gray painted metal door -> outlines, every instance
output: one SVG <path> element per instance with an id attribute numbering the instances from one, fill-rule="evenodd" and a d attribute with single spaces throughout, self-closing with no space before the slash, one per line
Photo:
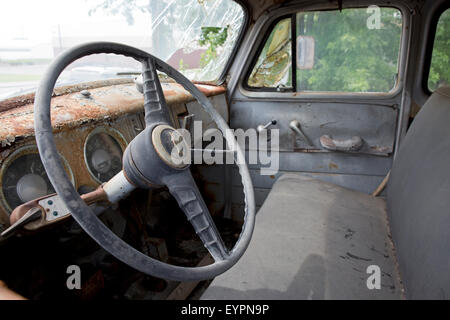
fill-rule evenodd
<path id="1" fill-rule="evenodd" d="M 276 179 L 284 172 L 297 172 L 359 191 L 371 194 L 390 170 L 394 156 L 403 92 L 407 47 L 409 16 L 405 8 L 383 8 L 384 26 L 377 34 L 366 25 L 367 9 L 350 8 L 351 14 L 347 15 L 334 8 L 330 11 L 312 4 L 306 8 L 293 6 L 266 13 L 259 17 L 242 47 L 230 71 L 228 100 L 230 109 L 230 128 L 255 129 L 272 121 L 277 120 L 270 128 L 279 130 L 279 144 L 268 145 L 279 150 L 279 169 L 275 174 L 261 175 L 261 162 L 249 165 L 253 179 L 257 207 L 262 204 Z M 378 61 L 369 68 L 363 69 L 367 78 L 386 80 L 373 82 L 373 87 L 353 90 L 349 87 L 334 85 L 356 76 L 361 69 L 353 66 L 358 64 L 347 57 L 347 45 L 340 46 L 340 51 L 334 51 L 328 46 L 348 37 L 355 39 L 352 53 L 359 57 L 359 62 L 364 65 L 365 61 Z M 236 169 L 232 169 L 232 206 L 236 215 L 242 210 L 241 186 Z M 386 47 L 362 51 L 363 48 L 375 48 L 370 46 L 372 36 L 390 37 Z M 321 70 L 322 80 L 320 84 L 310 88 L 309 76 Z M 301 42 L 314 40 L 315 52 L 307 51 Z M 345 73 L 329 69 L 325 60 L 345 69 Z M 328 33 L 311 31 L 316 27 L 331 32 L 338 30 L 334 37 L 328 37 Z M 331 53 L 347 59 L 324 59 Z M 303 63 L 310 58 L 314 60 L 314 66 Z M 306 53 L 303 60 L 298 57 L 303 49 Z M 376 78 L 383 70 L 390 70 L 380 78 Z M 254 151 L 251 146 L 247 145 L 246 151 Z M 290 76 L 282 76 L 282 71 Z M 390 66 L 383 69 L 382 64 Z"/>
<path id="2" fill-rule="evenodd" d="M 246 130 L 276 119 L 277 124 L 271 127 L 279 130 L 279 173 L 271 175 L 261 175 L 260 168 L 262 164 L 254 164 L 249 166 L 253 180 L 257 205 L 262 204 L 276 178 L 284 172 L 299 172 L 352 189 L 368 193 L 373 191 L 390 169 L 392 163 L 398 112 L 397 104 L 394 100 L 374 101 L 369 103 L 356 100 L 345 102 L 335 98 L 333 102 L 319 102 L 296 99 L 282 100 L 269 98 L 258 100 L 247 97 L 238 92 L 233 96 L 230 106 L 230 128 L 241 128 Z M 335 140 L 341 141 L 357 137 L 362 138 L 362 145 L 359 150 L 346 152 L 328 150 L 323 147 L 319 139 L 326 135 Z M 239 176 L 237 170 L 233 169 L 232 179 L 233 187 L 233 206 L 240 211 L 242 203 Z M 311 145 L 299 134 L 288 126 L 294 119 L 300 123 L 301 130 Z"/>

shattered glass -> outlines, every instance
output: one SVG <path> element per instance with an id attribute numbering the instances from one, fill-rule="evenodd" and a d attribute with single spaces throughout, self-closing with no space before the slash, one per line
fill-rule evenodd
<path id="1" fill-rule="evenodd" d="M 154 17 L 152 24 L 152 36 L 157 37 L 166 42 L 167 47 L 154 46 L 152 53 L 166 61 L 191 79 L 205 81 L 213 81 L 218 79 L 226 64 L 237 40 L 244 22 L 244 13 L 240 5 L 230 0 L 163 0 L 165 7 L 159 10 L 159 15 Z"/>
<path id="2" fill-rule="evenodd" d="M 235 45 L 245 21 L 244 12 L 241 5 L 232 0 L 69 0 L 62 1 L 44 0 L 37 1 L 15 0 L 0 2 L 0 41 L 2 45 L 0 52 L 0 100 L 35 91 L 43 75 L 52 61 L 62 52 L 83 43 L 98 41 L 111 41 L 133 46 L 150 53 L 166 62 L 192 80 L 213 82 L 219 79 Z M 57 86 L 81 83 L 87 81 L 121 78 L 132 78 L 141 73 L 140 65 L 132 59 L 113 55 L 99 54 L 81 58 L 68 66 L 58 79 Z M 20 12 L 22 19 L 18 19 L 11 12 Z M 23 11 L 24 6 L 29 10 Z"/>
<path id="3" fill-rule="evenodd" d="M 274 28 L 266 42 L 264 47 L 260 54 L 256 63 L 248 80 L 248 85 L 251 87 L 279 88 L 284 87 L 292 87 L 291 71 L 291 19 L 287 18 L 280 21 Z"/>

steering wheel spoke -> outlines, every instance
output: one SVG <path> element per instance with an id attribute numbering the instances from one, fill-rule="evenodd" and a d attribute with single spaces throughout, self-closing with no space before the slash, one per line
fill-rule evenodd
<path id="1" fill-rule="evenodd" d="M 196 233 L 202 241 L 205 247 L 216 261 L 221 261 L 226 259 L 229 255 L 228 251 L 216 226 L 191 173 L 189 170 L 185 170 L 178 173 L 165 177 L 164 181 L 170 192 L 175 198 L 185 214 L 187 219 L 191 224 L 193 226 Z"/>
<path id="2" fill-rule="evenodd" d="M 142 65 L 143 89 L 144 99 L 145 121 L 147 127 L 157 123 L 170 123 L 170 118 L 162 88 L 156 69 L 154 60 L 150 57 L 141 61 Z"/>

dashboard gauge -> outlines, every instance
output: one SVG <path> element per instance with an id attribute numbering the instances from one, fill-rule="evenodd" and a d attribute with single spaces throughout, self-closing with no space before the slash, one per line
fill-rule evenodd
<path id="1" fill-rule="evenodd" d="M 123 148 L 125 148 L 126 144 L 125 140 L 119 132 L 110 128 L 97 128 L 89 134 L 86 140 L 84 151 L 86 165 L 91 175 L 97 182 L 101 183 L 109 181 L 113 177 L 122 170 L 122 162 Z"/>
<path id="2" fill-rule="evenodd" d="M 9 213 L 18 206 L 29 201 L 56 192 L 49 180 L 37 150 L 36 146 L 29 146 L 18 149 L 9 156 L 2 167 L 1 176 L 1 199 Z M 73 176 L 64 158 L 63 163 L 73 183 Z"/>

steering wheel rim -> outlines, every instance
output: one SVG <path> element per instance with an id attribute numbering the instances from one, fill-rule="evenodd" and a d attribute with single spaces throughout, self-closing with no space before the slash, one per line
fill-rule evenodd
<path id="1" fill-rule="evenodd" d="M 59 55 L 49 67 L 41 81 L 35 97 L 34 107 L 35 129 L 35 135 L 41 159 L 50 181 L 78 224 L 102 247 L 118 259 L 137 270 L 156 277 L 178 281 L 193 281 L 211 279 L 231 268 L 241 257 L 249 245 L 253 232 L 255 220 L 255 208 L 253 188 L 249 172 L 245 160 L 245 156 L 226 122 L 214 108 L 207 97 L 190 81 L 176 70 L 161 60 L 142 50 L 122 44 L 109 42 L 94 42 L 77 46 Z M 225 259 L 206 266 L 198 267 L 185 267 L 168 264 L 147 256 L 126 243 L 105 226 L 80 197 L 68 177 L 59 159 L 53 135 L 51 121 L 51 100 L 54 87 L 57 79 L 66 66 L 78 59 L 85 56 L 100 53 L 106 53 L 122 55 L 131 57 L 142 63 L 149 61 L 153 63 L 155 67 L 175 80 L 194 96 L 202 107 L 211 117 L 223 134 L 228 144 L 233 146 L 244 189 L 245 207 L 244 222 L 241 233 L 234 247 Z"/>

